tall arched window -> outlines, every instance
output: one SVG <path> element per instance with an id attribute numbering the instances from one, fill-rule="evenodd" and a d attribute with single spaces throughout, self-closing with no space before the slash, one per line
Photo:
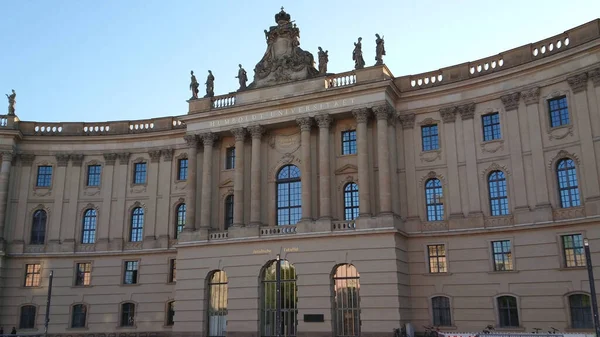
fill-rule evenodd
<path id="1" fill-rule="evenodd" d="M 437 296 L 432 298 L 432 304 L 433 326 L 451 326 L 451 319 L 450 298 L 443 296 Z"/>
<path id="2" fill-rule="evenodd" d="M 183 230 L 185 226 L 186 220 L 186 203 L 182 203 L 177 206 L 176 227 L 175 238 L 178 238 L 178 236 Z"/>
<path id="3" fill-rule="evenodd" d="M 496 170 L 490 173 L 488 177 L 488 188 L 489 192 L 490 212 L 493 217 L 494 216 L 508 215 L 509 211 L 507 193 L 507 188 L 505 175 L 503 171 Z"/>
<path id="4" fill-rule="evenodd" d="M 20 312 L 19 328 L 22 329 L 34 329 L 36 324 L 36 307 L 32 305 L 25 305 L 21 307 Z"/>
<path id="5" fill-rule="evenodd" d="M 77 304 L 72 306 L 71 328 L 82 328 L 86 327 L 87 307 L 85 304 Z"/>
<path id="6" fill-rule="evenodd" d="M 95 209 L 87 209 L 84 214 L 83 221 L 82 236 L 81 243 L 86 244 L 91 244 L 95 242 L 95 238 L 97 219 L 97 213 Z"/>
<path id="7" fill-rule="evenodd" d="M 580 206 L 580 198 L 575 164 L 573 160 L 568 158 L 558 160 L 557 167 L 557 176 L 560 201 L 560 206 L 563 208 L 575 207 Z"/>
<path id="8" fill-rule="evenodd" d="M 519 317 L 517 303 L 517 298 L 513 296 L 502 296 L 497 298 L 497 302 L 499 318 L 499 327 L 519 327 Z"/>
<path id="9" fill-rule="evenodd" d="M 144 214 L 144 210 L 140 206 L 133 209 L 131 217 L 131 221 L 130 242 L 137 242 L 142 241 L 143 237 Z"/>
<path id="10" fill-rule="evenodd" d="M 426 201 L 427 221 L 444 221 L 444 213 L 443 194 L 442 185 L 439 179 L 433 178 L 426 181 L 425 188 Z"/>
<path id="11" fill-rule="evenodd" d="M 272 337 L 277 336 L 277 328 L 276 324 L 277 320 L 277 272 L 279 272 L 280 282 L 279 302 L 281 315 L 279 321 L 281 324 L 279 326 L 281 336 L 292 337 L 296 336 L 297 318 L 297 287 L 296 282 L 297 280 L 295 266 L 286 260 L 275 260 L 268 263 L 263 269 L 261 277 L 262 282 L 261 293 L 261 337 Z M 279 262 L 279 268 L 276 266 Z"/>
<path id="12" fill-rule="evenodd" d="M 360 289 L 359 274 L 355 266 L 348 264 L 344 264 L 337 267 L 333 275 L 333 315 L 335 336 L 360 336 L 360 297 L 359 293 Z"/>
<path id="13" fill-rule="evenodd" d="M 234 196 L 232 195 L 228 195 L 225 200 L 224 215 L 224 229 L 227 230 L 233 223 L 234 201 Z"/>
<path id="14" fill-rule="evenodd" d="M 299 168 L 293 165 L 288 165 L 281 168 L 277 176 L 277 225 L 295 225 L 300 220 L 302 211 L 301 196 L 301 185 L 300 172 Z"/>
<path id="15" fill-rule="evenodd" d="M 593 329 L 592 313 L 592 309 L 591 305 L 590 296 L 583 294 L 574 294 L 569 296 L 569 301 L 571 324 L 571 328 L 576 329 Z"/>
<path id="16" fill-rule="evenodd" d="M 357 218 L 359 214 L 359 204 L 358 187 L 356 183 L 352 182 L 345 185 L 344 190 L 344 220 L 353 220 Z"/>
<path id="17" fill-rule="evenodd" d="M 42 210 L 36 210 L 33 215 L 30 244 L 38 244 L 40 245 L 45 243 L 46 225 L 47 220 L 47 216 L 46 211 Z"/>
<path id="18" fill-rule="evenodd" d="M 228 280 L 225 272 L 219 270 L 211 273 L 208 283 L 208 337 L 224 337 L 226 333 L 227 318 L 228 310 L 227 306 L 228 298 Z"/>
<path id="19" fill-rule="evenodd" d="M 135 326 L 135 304 L 130 302 L 126 302 L 121 304 L 121 315 L 120 326 L 123 327 L 128 327 Z"/>

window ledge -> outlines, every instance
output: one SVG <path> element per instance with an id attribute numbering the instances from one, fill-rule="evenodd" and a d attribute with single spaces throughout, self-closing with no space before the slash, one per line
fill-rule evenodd
<path id="1" fill-rule="evenodd" d="M 346 157 L 357 156 L 357 153 L 350 153 L 346 154 L 341 154 L 337 157 Z"/>
<path id="2" fill-rule="evenodd" d="M 555 270 L 562 271 L 576 271 L 587 270 L 587 266 L 568 267 L 564 267 L 564 266 L 557 269 Z"/>
<path id="3" fill-rule="evenodd" d="M 132 284 L 121 284 L 121 286 L 129 287 L 134 286 L 138 286 L 141 284 L 139 283 L 136 283 Z"/>
<path id="4" fill-rule="evenodd" d="M 507 271 L 489 271 L 486 273 L 491 274 L 505 274 L 518 273 L 521 271 L 517 270 L 511 270 Z"/>
<path id="5" fill-rule="evenodd" d="M 452 273 L 446 272 L 441 272 L 437 273 L 427 273 L 421 274 L 424 276 L 448 276 L 452 275 Z"/>
<path id="6" fill-rule="evenodd" d="M 481 142 L 481 145 L 484 146 L 488 144 L 503 143 L 504 141 L 504 139 L 502 138 L 497 138 L 495 139 L 485 140 Z"/>
<path id="7" fill-rule="evenodd" d="M 79 288 L 77 289 L 86 288 L 91 288 L 94 286 L 92 285 L 74 285 L 70 287 L 73 288 Z"/>
<path id="8" fill-rule="evenodd" d="M 87 327 L 71 327 L 65 329 L 68 331 L 86 331 L 90 329 L 86 326 Z"/>
<path id="9" fill-rule="evenodd" d="M 495 330 L 505 332 L 509 332 L 513 331 L 518 332 L 526 331 L 525 327 L 499 327 L 498 326 L 494 327 Z"/>
<path id="10" fill-rule="evenodd" d="M 120 325 L 116 327 L 116 329 L 121 330 L 126 330 L 137 329 L 137 325 L 129 326 L 120 326 Z"/>

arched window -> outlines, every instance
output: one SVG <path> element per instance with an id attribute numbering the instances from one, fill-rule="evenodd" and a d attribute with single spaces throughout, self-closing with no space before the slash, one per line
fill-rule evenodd
<path id="1" fill-rule="evenodd" d="M 344 220 L 353 220 L 357 218 L 359 214 L 359 204 L 358 187 L 356 183 L 351 182 L 345 185 L 344 190 Z"/>
<path id="2" fill-rule="evenodd" d="M 425 188 L 426 201 L 427 219 L 429 221 L 444 221 L 444 214 L 443 193 L 442 186 L 440 180 L 436 178 L 433 178 L 426 181 Z"/>
<path id="3" fill-rule="evenodd" d="M 208 289 L 209 293 L 208 300 L 208 337 L 224 337 L 226 333 L 227 317 L 228 311 L 227 307 L 228 297 L 228 281 L 225 271 L 215 271 L 209 276 Z"/>
<path id="4" fill-rule="evenodd" d="M 337 267 L 333 275 L 333 313 L 335 336 L 360 336 L 360 298 L 359 291 L 360 289 L 359 274 L 355 266 L 348 264 L 344 264 Z"/>
<path id="5" fill-rule="evenodd" d="M 575 207 L 580 206 L 580 198 L 575 164 L 573 160 L 568 158 L 560 160 L 557 164 L 557 174 L 560 202 L 560 206 L 563 208 Z"/>
<path id="6" fill-rule="evenodd" d="M 25 305 L 21 307 L 20 312 L 19 328 L 22 329 L 34 329 L 36 324 L 36 307 L 32 305 Z"/>
<path id="7" fill-rule="evenodd" d="M 132 212 L 131 221 L 130 242 L 137 242 L 142 241 L 143 237 L 144 214 L 144 210 L 140 207 L 135 207 Z"/>
<path id="8" fill-rule="evenodd" d="M 292 337 L 296 336 L 297 318 L 297 280 L 295 267 L 286 260 L 275 260 L 268 263 L 263 269 L 261 277 L 262 282 L 261 293 L 261 337 L 270 337 L 277 336 L 277 285 L 277 274 L 279 271 L 280 281 L 279 304 L 281 316 L 279 318 L 279 322 L 280 336 Z"/>
<path id="9" fill-rule="evenodd" d="M 185 226 L 186 222 L 186 203 L 182 203 L 177 206 L 176 211 L 177 209 L 176 223 L 176 227 L 175 238 L 178 238 L 178 236 L 183 230 Z"/>
<path id="10" fill-rule="evenodd" d="M 224 217 L 224 229 L 227 230 L 233 223 L 234 202 L 234 196 L 232 195 L 228 195 L 225 200 Z"/>
<path id="11" fill-rule="evenodd" d="M 591 305 L 590 296 L 583 294 L 573 294 L 568 297 L 569 301 L 571 324 L 571 328 L 578 329 L 593 329 L 592 313 Z"/>
<path id="12" fill-rule="evenodd" d="M 433 323 L 434 326 L 451 326 L 451 319 L 450 300 L 448 297 L 442 296 L 436 296 L 431 299 L 432 303 L 432 307 Z"/>
<path id="13" fill-rule="evenodd" d="M 172 326 L 174 325 L 175 307 L 175 303 L 174 301 L 170 301 L 167 303 L 166 322 L 166 326 Z"/>
<path id="14" fill-rule="evenodd" d="M 288 165 L 281 168 L 277 176 L 277 225 L 295 225 L 300 220 L 302 211 L 301 196 L 301 185 L 300 172 L 299 168 L 293 165 Z"/>
<path id="15" fill-rule="evenodd" d="M 509 211 L 507 193 L 506 179 L 503 171 L 496 170 L 490 173 L 488 177 L 489 200 L 490 204 L 490 212 L 492 216 L 508 215 Z"/>
<path id="16" fill-rule="evenodd" d="M 135 304 L 130 302 L 126 302 L 121 304 L 121 315 L 120 326 L 124 327 L 128 327 L 135 326 Z"/>
<path id="17" fill-rule="evenodd" d="M 499 327 L 519 327 L 519 317 L 518 312 L 517 301 L 516 297 L 512 296 L 502 296 L 497 298 L 498 311 L 499 317 Z"/>
<path id="18" fill-rule="evenodd" d="M 72 306 L 71 328 L 86 328 L 87 307 L 85 304 L 77 304 Z"/>
<path id="19" fill-rule="evenodd" d="M 85 211 L 83 220 L 82 237 L 81 243 L 86 244 L 91 244 L 95 242 L 95 237 L 97 221 L 97 213 L 95 209 L 89 209 Z"/>
<path id="20" fill-rule="evenodd" d="M 47 220 L 47 216 L 46 211 L 42 210 L 36 210 L 33 215 L 30 244 L 37 244 L 41 245 L 45 243 L 46 225 Z"/>

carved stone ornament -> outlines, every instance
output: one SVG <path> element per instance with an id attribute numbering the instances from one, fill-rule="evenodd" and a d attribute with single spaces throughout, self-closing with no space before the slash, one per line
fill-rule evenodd
<path id="1" fill-rule="evenodd" d="M 596 87 L 600 86 L 600 68 L 597 68 L 592 70 L 587 74 L 592 81 L 595 87 Z"/>
<path id="2" fill-rule="evenodd" d="M 587 88 L 588 74 L 586 73 L 581 73 L 567 78 L 567 81 L 573 92 L 573 93 L 577 93 L 585 91 Z"/>
<path id="3" fill-rule="evenodd" d="M 26 154 L 22 153 L 18 155 L 23 166 L 31 166 L 35 158 L 35 155 L 33 154 Z"/>
<path id="4" fill-rule="evenodd" d="M 299 126 L 301 131 L 309 131 L 311 130 L 312 122 L 312 118 L 308 117 L 300 117 L 302 118 L 297 118 L 296 121 Z"/>
<path id="5" fill-rule="evenodd" d="M 216 134 L 210 132 L 206 132 L 199 135 L 199 136 L 202 140 L 203 143 L 205 147 L 211 147 L 213 146 L 216 139 Z"/>
<path id="6" fill-rule="evenodd" d="M 115 153 L 105 153 L 103 154 L 105 161 L 106 165 L 114 165 L 117 157 L 117 154 Z"/>
<path id="7" fill-rule="evenodd" d="M 164 161 L 172 161 L 173 156 L 174 152 L 175 151 L 171 148 L 165 148 L 167 149 L 162 149 L 160 150 Z"/>
<path id="8" fill-rule="evenodd" d="M 234 137 L 236 142 L 244 142 L 245 139 L 247 134 L 246 129 L 239 127 L 240 128 L 235 128 L 231 130 L 231 134 L 232 133 Z"/>
<path id="9" fill-rule="evenodd" d="M 317 122 L 318 127 L 321 128 L 329 129 L 333 120 L 330 114 L 319 114 L 314 117 Z"/>
<path id="10" fill-rule="evenodd" d="M 57 166 L 60 167 L 64 167 L 68 165 L 69 157 L 69 155 L 67 154 L 56 154 L 55 157 L 57 162 Z"/>
<path id="11" fill-rule="evenodd" d="M 521 96 L 522 96 L 526 104 L 526 105 L 537 104 L 539 103 L 539 99 L 540 91 L 539 87 L 535 87 L 521 92 Z"/>
<path id="12" fill-rule="evenodd" d="M 265 128 L 263 126 L 259 125 L 252 125 L 248 127 L 248 131 L 250 132 L 252 138 L 255 139 L 260 139 L 265 132 Z"/>
<path id="13" fill-rule="evenodd" d="M 70 158 L 72 161 L 72 165 L 75 166 L 79 167 L 81 166 L 84 159 L 84 154 L 72 154 L 71 153 Z"/>
<path id="14" fill-rule="evenodd" d="M 122 165 L 127 165 L 129 161 L 130 156 L 131 154 L 127 152 L 122 152 L 124 153 L 118 153 L 117 156 L 119 160 L 119 164 Z"/>
<path id="15" fill-rule="evenodd" d="M 554 157 L 550 159 L 550 160 L 547 164 L 547 169 L 550 171 L 554 171 L 555 168 L 557 163 L 560 159 L 568 158 L 573 160 L 578 166 L 580 165 L 580 161 L 579 157 L 575 154 L 574 153 L 570 153 L 564 150 L 560 150 Z"/>
<path id="16" fill-rule="evenodd" d="M 153 151 L 149 151 L 149 155 L 152 163 L 161 161 L 160 160 L 161 152 L 161 150 L 151 150 Z"/>
<path id="17" fill-rule="evenodd" d="M 3 151 L 2 153 L 1 151 L 2 161 L 5 162 L 12 162 L 13 158 L 13 152 L 9 151 Z"/>
<path id="18" fill-rule="evenodd" d="M 519 105 L 520 96 L 521 96 L 520 92 L 514 92 L 516 93 L 512 93 L 504 95 L 500 97 L 505 109 L 505 111 L 517 110 Z"/>
<path id="19" fill-rule="evenodd" d="M 188 147 L 193 147 L 191 148 L 197 147 L 198 143 L 199 140 L 197 135 L 189 134 L 183 137 Z"/>
<path id="20" fill-rule="evenodd" d="M 455 122 L 456 118 L 457 111 L 456 107 L 444 107 L 446 108 L 441 108 L 439 111 L 441 116 L 444 123 L 451 123 Z"/>
<path id="21" fill-rule="evenodd" d="M 409 113 L 407 114 L 399 114 L 398 117 L 402 125 L 403 129 L 413 129 L 415 124 L 415 114 L 413 113 Z"/>
<path id="22" fill-rule="evenodd" d="M 473 119 L 474 115 L 475 107 L 475 103 L 471 102 L 466 104 L 460 105 L 457 108 L 458 113 L 461 115 L 461 119 L 464 120 Z"/>
<path id="23" fill-rule="evenodd" d="M 309 52 L 303 50 L 299 47 L 300 43 L 299 38 L 300 33 L 295 23 L 292 23 L 290 14 L 286 13 L 282 7 L 280 12 L 275 15 L 276 26 L 271 26 L 268 31 L 265 29 L 265 36 L 267 44 L 267 48 L 262 58 L 256 65 L 254 69 L 254 81 L 247 88 L 257 88 L 317 77 L 319 74 L 318 70 L 314 67 L 314 56 Z"/>
<path id="24" fill-rule="evenodd" d="M 386 104 L 377 105 L 372 107 L 371 109 L 377 120 L 385 120 L 389 119 L 393 109 L 390 105 L 386 103 Z"/>
<path id="25" fill-rule="evenodd" d="M 352 112 L 358 124 L 359 123 L 367 123 L 370 114 L 368 109 L 366 108 L 360 108 L 358 109 L 353 109 Z"/>

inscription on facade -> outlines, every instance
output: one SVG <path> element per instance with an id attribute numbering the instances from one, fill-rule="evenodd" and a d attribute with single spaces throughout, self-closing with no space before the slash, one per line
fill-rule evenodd
<path id="1" fill-rule="evenodd" d="M 252 254 L 256 255 L 260 255 L 269 254 L 272 252 L 270 249 L 254 249 L 252 252 Z M 283 248 L 283 252 L 289 253 L 290 252 L 298 252 L 300 248 L 296 247 L 289 247 L 287 248 Z"/>

